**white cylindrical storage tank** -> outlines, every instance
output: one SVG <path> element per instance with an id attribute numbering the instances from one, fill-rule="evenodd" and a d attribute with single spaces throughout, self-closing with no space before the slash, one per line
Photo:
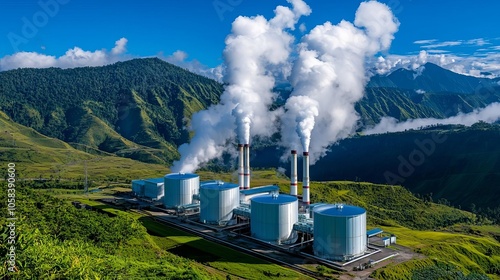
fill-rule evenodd
<path id="1" fill-rule="evenodd" d="M 297 235 L 293 230 L 293 226 L 298 220 L 298 200 L 295 196 L 285 195 L 269 194 L 255 197 L 251 199 L 251 218 L 250 222 L 251 228 L 251 235 L 256 238 L 264 241 L 278 244 L 285 243 L 292 243 L 296 241 Z"/>
<path id="2" fill-rule="evenodd" d="M 366 210 L 360 207 L 348 205 L 335 204 L 333 205 L 317 207 L 314 211 L 314 237 L 313 246 L 314 254 L 319 257 L 331 260 L 344 261 L 363 255 L 367 248 L 366 223 Z"/>
<path id="3" fill-rule="evenodd" d="M 171 208 L 194 203 L 193 202 L 193 195 L 199 193 L 199 176 L 195 174 L 189 173 L 173 173 L 167 174 L 164 178 L 164 206 L 167 208 Z"/>
<path id="4" fill-rule="evenodd" d="M 209 224 L 217 224 L 221 225 L 227 223 L 232 217 L 232 210 L 239 206 L 240 195 L 239 190 L 239 185 L 235 184 L 220 182 L 210 182 L 210 183 L 201 184 L 199 193 L 200 201 L 200 221 Z"/>

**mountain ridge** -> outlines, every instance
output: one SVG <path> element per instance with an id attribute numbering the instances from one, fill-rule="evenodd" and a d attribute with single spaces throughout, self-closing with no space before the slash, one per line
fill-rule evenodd
<path id="1" fill-rule="evenodd" d="M 484 94 L 490 91 L 498 91 L 499 85 L 497 79 L 481 78 L 459 74 L 441 67 L 432 63 L 426 63 L 414 70 L 402 68 L 396 70 L 387 75 L 376 75 L 371 78 L 367 86 L 370 87 L 395 87 L 405 89 L 419 90 L 424 92 L 448 94 L 452 93 L 469 94 Z"/>
<path id="2" fill-rule="evenodd" d="M 153 155 L 147 152 L 136 154 L 131 158 L 140 159 L 149 159 L 156 164 L 170 162 L 178 157 L 176 146 L 189 140 L 189 132 L 185 129 L 192 114 L 217 102 L 222 91 L 222 85 L 217 82 L 190 72 L 156 58 L 130 60 L 100 67 L 87 67 L 68 69 L 51 68 L 45 69 L 22 69 L 0 72 L 0 109 L 17 122 L 35 129 L 45 135 L 58 138 L 66 142 L 73 142 L 88 145 L 94 148 L 105 148 L 105 152 L 118 153 L 122 150 L 133 149 L 135 144 L 165 151 L 158 151 Z M 116 145 L 105 144 L 106 139 L 111 139 Z"/>

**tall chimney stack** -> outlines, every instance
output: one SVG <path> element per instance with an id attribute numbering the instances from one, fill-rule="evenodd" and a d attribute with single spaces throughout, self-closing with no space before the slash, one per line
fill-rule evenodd
<path id="1" fill-rule="evenodd" d="M 307 207 L 309 206 L 310 202 L 310 196 L 309 183 L 310 185 L 309 178 L 309 153 L 307 152 L 303 152 L 303 204 Z"/>
<path id="2" fill-rule="evenodd" d="M 238 161 L 238 180 L 239 188 L 242 189 L 244 188 L 244 153 L 243 144 L 238 144 L 238 150 L 239 154 Z"/>
<path id="3" fill-rule="evenodd" d="M 245 159 L 244 172 L 244 189 L 249 189 L 250 187 L 250 151 L 249 144 L 244 144 L 244 154 Z"/>
<path id="4" fill-rule="evenodd" d="M 290 195 L 297 196 L 297 180 L 298 182 L 297 175 L 297 151 L 295 150 L 291 150 L 291 157 L 292 155 L 291 162 L 291 176 L 290 191 Z"/>

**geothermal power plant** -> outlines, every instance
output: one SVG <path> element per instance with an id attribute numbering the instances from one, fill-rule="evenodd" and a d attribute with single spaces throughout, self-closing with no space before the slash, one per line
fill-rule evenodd
<path id="1" fill-rule="evenodd" d="M 366 224 L 366 210 L 360 207 L 338 203 L 332 204 L 318 202 L 310 203 L 309 152 L 302 152 L 302 176 L 302 195 L 298 195 L 298 154 L 296 150 L 291 150 L 290 193 L 282 193 L 277 185 L 250 187 L 250 145 L 241 143 L 237 147 L 238 153 L 238 183 L 218 181 L 200 181 L 199 175 L 192 173 L 172 173 L 159 178 L 132 181 L 132 191 L 137 197 L 153 202 L 173 216 L 188 216 L 190 220 L 205 227 L 214 227 L 221 231 L 227 228 L 240 228 L 245 237 L 274 246 L 284 246 L 302 248 L 318 259 L 335 262 L 348 262 L 362 257 L 370 252 L 368 241 L 369 234 Z"/>

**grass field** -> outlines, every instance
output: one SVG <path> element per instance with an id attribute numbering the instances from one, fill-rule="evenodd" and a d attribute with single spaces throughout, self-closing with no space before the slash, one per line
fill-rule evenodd
<path id="1" fill-rule="evenodd" d="M 274 275 L 280 279 L 312 279 L 308 277 L 291 270 L 217 244 L 198 237 L 156 222 L 150 218 L 132 211 L 124 211 L 112 206 L 96 201 L 96 199 L 105 198 L 109 198 L 117 189 L 111 188 L 98 193 L 93 193 L 86 195 L 79 191 L 51 190 L 55 196 L 69 201 L 79 201 L 95 208 L 101 209 L 114 215 L 120 215 L 132 217 L 139 220 L 147 230 L 151 239 L 158 247 L 166 252 L 172 253 L 195 261 L 214 276 L 219 279 L 226 279 L 226 275 L 231 275 L 231 277 L 243 279 L 260 279 L 269 278 L 268 275 Z M 123 192 L 124 188 L 117 188 Z M 39 190 L 45 192 L 50 192 L 46 190 Z"/>
<path id="2" fill-rule="evenodd" d="M 491 236 L 491 232 L 498 232 L 500 227 L 496 226 L 472 226 L 480 235 L 471 235 L 463 233 L 440 231 L 424 231 L 414 230 L 402 227 L 387 227 L 381 226 L 384 231 L 392 233 L 396 235 L 398 244 L 414 249 L 415 252 L 421 253 L 429 257 L 429 259 L 421 260 L 415 260 L 396 266 L 389 266 L 380 270 L 381 279 L 405 279 L 400 275 L 411 275 L 411 271 L 417 268 L 439 262 L 451 264 L 455 266 L 465 273 L 477 272 L 478 273 L 486 273 L 491 279 L 500 279 L 499 273 L 500 265 L 500 243 Z M 464 225 L 465 229 L 470 226 Z"/>
<path id="3" fill-rule="evenodd" d="M 162 249 L 173 252 L 184 257 L 192 259 L 205 265 L 235 276 L 247 279 L 261 279 L 266 278 L 266 274 L 279 276 L 280 279 L 311 279 L 293 271 L 239 252 L 178 230 L 158 223 L 149 218 L 142 218 L 141 221 L 148 230 L 148 232 Z"/>

